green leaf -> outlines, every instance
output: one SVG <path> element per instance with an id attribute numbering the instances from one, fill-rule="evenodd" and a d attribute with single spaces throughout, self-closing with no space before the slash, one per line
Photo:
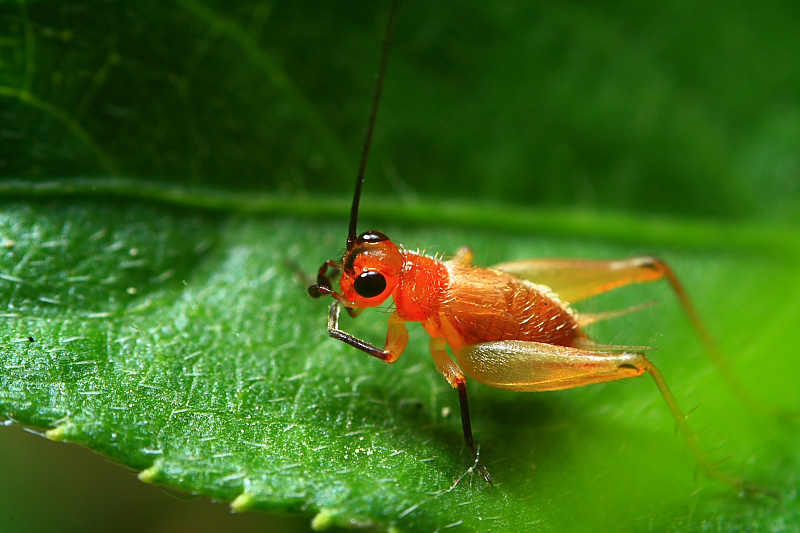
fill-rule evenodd
<path id="1" fill-rule="evenodd" d="M 146 480 L 236 503 L 236 508 L 318 513 L 318 522 L 391 524 L 407 530 L 428 530 L 462 520 L 473 528 L 492 518 L 502 528 L 543 520 L 557 528 L 580 527 L 585 518 L 564 512 L 568 505 L 582 504 L 601 528 L 627 524 L 634 529 L 643 518 L 666 527 L 691 510 L 704 520 L 719 513 L 734 524 L 744 509 L 775 521 L 786 510 L 736 499 L 729 489 L 701 479 L 702 496 L 694 495 L 693 464 L 682 456 L 683 443 L 672 435 L 672 420 L 651 383 L 644 381 L 542 395 L 522 395 L 472 386 L 473 420 L 486 461 L 501 485 L 489 491 L 480 477 L 467 477 L 453 491 L 445 492 L 470 464 L 460 437 L 456 395 L 433 369 L 421 334 L 397 363 L 389 367 L 328 338 L 324 330 L 325 305 L 307 298 L 289 263 L 298 261 L 309 271 L 320 249 L 336 249 L 342 228 L 282 218 L 212 217 L 142 202 L 50 201 L 6 205 L 1 232 L 8 239 L 3 298 L 10 303 L 4 334 L 3 410 L 10 419 L 50 430 L 49 437 L 83 443 L 128 466 L 143 470 Z M 724 390 L 664 287 L 646 287 L 644 300 L 663 299 L 665 304 L 603 326 L 596 336 L 608 342 L 653 344 L 661 349 L 654 355 L 685 406 L 702 405 L 690 418 L 709 448 L 722 444 L 715 456 L 734 455 L 727 467 L 775 489 L 790 490 L 790 482 L 774 461 L 793 456 L 783 424 L 750 411 Z M 779 405 L 790 405 L 797 392 L 786 374 L 775 376 L 782 339 L 788 337 L 800 311 L 795 303 L 778 312 L 769 305 L 783 290 L 773 279 L 795 287 L 799 276 L 792 263 L 780 257 L 760 260 L 722 252 L 674 252 L 666 256 L 683 275 L 714 330 L 726 332 L 722 345 L 736 354 L 737 373 L 748 377 L 748 386 Z M 404 243 L 439 244 L 446 251 L 469 237 L 479 256 L 489 259 L 584 253 L 594 257 L 624 253 L 620 246 L 588 244 L 573 240 L 510 235 L 498 240 L 491 232 L 440 230 L 432 243 L 430 231 L 386 227 Z M 369 312 L 346 327 L 377 341 L 386 325 L 382 313 Z M 603 307 L 615 308 L 642 300 L 628 290 L 620 297 L 606 298 Z M 749 326 L 754 317 L 771 317 L 760 331 Z"/>
<path id="2" fill-rule="evenodd" d="M 309 299 L 296 269 L 311 273 L 344 246 L 347 208 L 386 12 L 357 6 L 211 2 L 40 2 L 0 3 L 0 136 L 3 204 L 0 224 L 0 300 L 6 304 L 0 338 L 0 415 L 60 440 L 81 443 L 165 486 L 233 503 L 234 508 L 314 516 L 314 526 L 370 526 L 422 532 L 458 526 L 466 530 L 678 530 L 784 530 L 800 523 L 796 486 L 800 463 L 796 425 L 760 411 L 733 395 L 704 353 L 666 286 L 634 287 L 587 302 L 580 310 L 616 309 L 656 299 L 660 304 L 591 329 L 601 342 L 656 346 L 652 355 L 683 406 L 712 459 L 731 457 L 721 468 L 781 493 L 784 502 L 739 498 L 727 487 L 699 476 L 654 385 L 647 378 L 548 394 L 514 394 L 469 383 L 473 426 L 485 462 L 499 483 L 493 490 L 468 470 L 455 393 L 435 370 L 419 327 L 402 359 L 389 367 L 326 336 L 326 303 Z M 675 267 L 749 392 L 765 402 L 788 411 L 797 407 L 799 364 L 790 343 L 800 314 L 800 251 L 796 84 L 791 58 L 800 46 L 791 14 L 747 5 L 648 8 L 622 3 L 612 7 L 483 5 L 454 9 L 407 3 L 402 9 L 362 212 L 361 228 L 379 227 L 403 245 L 447 253 L 469 243 L 481 264 L 543 256 L 612 257 L 658 252 Z M 386 314 L 369 310 L 356 320 L 342 319 L 347 330 L 379 344 L 386 330 Z"/>

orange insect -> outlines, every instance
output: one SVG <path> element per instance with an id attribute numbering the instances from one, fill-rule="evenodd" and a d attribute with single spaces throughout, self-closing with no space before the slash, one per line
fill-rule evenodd
<path id="1" fill-rule="evenodd" d="M 622 313 L 578 314 L 569 304 L 633 283 L 667 279 L 701 338 L 710 345 L 710 339 L 674 273 L 663 261 L 650 256 L 614 261 L 539 259 L 510 262 L 487 268 L 471 267 L 472 251 L 463 247 L 452 260 L 444 261 L 404 249 L 376 230 L 357 235 L 357 217 L 365 168 L 388 56 L 398 1 L 394 1 L 385 40 L 382 60 L 353 199 L 345 254 L 341 261 L 327 260 L 319 269 L 316 283 L 307 288 L 313 298 L 329 295 L 334 299 L 327 318 L 329 335 L 390 364 L 402 354 L 409 340 L 405 322 L 420 322 L 430 337 L 430 349 L 435 365 L 450 385 L 458 390 L 464 438 L 474 460 L 474 466 L 491 486 L 492 478 L 479 457 L 472 435 L 466 384 L 466 376 L 491 387 L 519 391 L 546 391 L 570 388 L 650 374 L 702 469 L 710 476 L 727 483 L 743 492 L 754 488 L 739 479 L 718 471 L 709 462 L 659 370 L 643 353 L 597 344 L 582 331 L 584 326 Z M 338 328 L 341 306 L 353 317 L 363 309 L 382 305 L 392 296 L 395 309 L 388 321 L 388 332 L 383 349 L 357 338 Z M 332 277 L 340 271 L 339 290 L 333 290 Z"/>

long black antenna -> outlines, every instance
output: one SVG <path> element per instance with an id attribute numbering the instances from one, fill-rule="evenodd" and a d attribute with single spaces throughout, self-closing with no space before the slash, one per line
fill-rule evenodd
<path id="1" fill-rule="evenodd" d="M 393 33 L 400 0 L 393 0 L 390 16 L 384 40 L 381 62 L 369 120 L 368 127 L 356 181 L 354 195 L 352 204 L 347 242 L 347 249 L 350 250 L 355 244 L 357 237 L 357 222 L 362 185 L 364 181 L 366 167 L 379 104 L 381 96 L 388 58 L 391 47 Z"/>

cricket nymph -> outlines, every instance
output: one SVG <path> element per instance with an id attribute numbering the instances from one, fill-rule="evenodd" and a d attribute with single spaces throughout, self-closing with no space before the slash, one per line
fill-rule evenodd
<path id="1" fill-rule="evenodd" d="M 473 252 L 463 247 L 449 262 L 403 249 L 377 230 L 358 234 L 357 228 L 362 186 L 399 0 L 394 0 L 352 203 L 343 261 L 329 260 L 320 266 L 315 283 L 307 287 L 310 297 L 332 296 L 327 327 L 330 336 L 390 364 L 396 360 L 408 346 L 407 322 L 419 322 L 430 336 L 429 349 L 437 370 L 458 393 L 464 438 L 474 461 L 472 469 L 479 471 L 491 486 L 492 479 L 473 441 L 467 394 L 467 377 L 494 388 L 518 391 L 550 391 L 636 377 L 649 372 L 696 460 L 707 474 L 741 491 L 758 490 L 739 478 L 721 472 L 708 459 L 658 368 L 643 354 L 644 348 L 595 344 L 582 330 L 586 325 L 641 309 L 641 305 L 624 310 L 589 314 L 576 312 L 569 306 L 586 299 L 630 284 L 667 280 L 689 320 L 713 357 L 723 360 L 676 275 L 666 263 L 650 255 L 618 260 L 524 259 L 484 268 L 471 265 Z M 363 309 L 384 304 L 392 296 L 394 304 L 383 349 L 339 328 L 341 308 L 356 317 Z M 333 286 L 336 273 L 340 274 L 337 291 Z"/>

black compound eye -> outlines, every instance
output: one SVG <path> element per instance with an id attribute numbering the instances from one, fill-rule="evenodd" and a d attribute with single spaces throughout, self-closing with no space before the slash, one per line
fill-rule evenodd
<path id="1" fill-rule="evenodd" d="M 362 233 L 358 238 L 358 242 L 359 244 L 379 242 L 389 240 L 387 236 L 381 232 L 372 230 Z"/>
<path id="2" fill-rule="evenodd" d="M 374 271 L 363 271 L 355 280 L 353 286 L 358 295 L 365 298 L 371 298 L 379 295 L 386 289 L 386 279 L 381 273 Z"/>

